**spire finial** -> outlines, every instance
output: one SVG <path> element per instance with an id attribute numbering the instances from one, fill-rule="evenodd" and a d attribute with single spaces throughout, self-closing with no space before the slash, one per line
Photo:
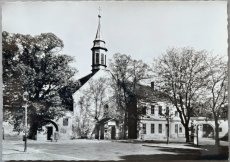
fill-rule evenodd
<path id="1" fill-rule="evenodd" d="M 99 13 L 98 16 L 100 19 L 101 17 L 101 7 L 99 5 L 98 12 Z"/>

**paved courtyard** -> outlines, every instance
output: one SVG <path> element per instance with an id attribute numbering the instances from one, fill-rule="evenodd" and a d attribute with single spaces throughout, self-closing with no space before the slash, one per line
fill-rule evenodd
<path id="1" fill-rule="evenodd" d="M 145 160 L 147 161 L 170 160 L 177 160 L 182 159 L 184 160 L 207 159 L 228 160 L 228 153 L 227 146 L 221 147 L 221 149 L 216 149 L 210 145 L 209 146 L 195 147 L 194 146 L 182 143 L 172 143 L 168 144 L 162 143 L 153 143 L 139 142 L 117 141 L 89 140 L 83 139 L 85 140 L 69 140 L 54 142 L 44 142 L 28 140 L 28 148 L 27 153 L 23 152 L 24 148 L 23 141 L 15 140 L 3 140 L 3 160 L 7 161 L 12 160 L 67 160 L 88 161 L 92 160 L 105 161 L 114 160 L 141 161 Z M 221 144 L 227 145 L 225 142 Z M 212 142 L 206 142 L 210 144 Z"/>

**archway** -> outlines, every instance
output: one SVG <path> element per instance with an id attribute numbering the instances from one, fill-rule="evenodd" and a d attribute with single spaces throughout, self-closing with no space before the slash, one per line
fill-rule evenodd
<path id="1" fill-rule="evenodd" d="M 54 121 L 50 120 L 43 120 L 41 123 L 41 125 L 45 125 L 49 123 L 52 123 L 50 124 L 54 125 L 55 128 L 58 133 L 59 128 L 58 130 L 58 126 Z"/>
<path id="2" fill-rule="evenodd" d="M 42 120 L 44 121 L 40 122 L 40 127 L 41 131 L 39 134 L 40 138 L 42 138 L 44 139 L 45 138 L 47 140 L 53 140 L 53 136 L 55 135 L 55 131 L 58 132 L 59 128 L 58 130 L 58 126 L 54 121 L 50 120 Z M 42 134 L 42 137 L 41 136 L 41 134 Z M 42 133 L 40 133 L 42 132 L 44 133 Z"/>
<path id="3" fill-rule="evenodd" d="M 212 125 L 208 124 L 202 124 L 203 127 L 202 132 L 203 133 L 202 136 L 204 138 L 214 138 L 214 129 Z"/>

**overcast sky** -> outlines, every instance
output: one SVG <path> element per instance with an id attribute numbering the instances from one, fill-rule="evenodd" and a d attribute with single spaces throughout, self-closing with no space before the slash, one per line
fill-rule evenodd
<path id="1" fill-rule="evenodd" d="M 101 15 L 102 35 L 106 43 L 108 49 L 107 58 L 111 58 L 113 54 L 118 53 L 127 54 L 136 59 L 141 59 L 145 62 L 150 64 L 153 59 L 165 52 L 167 48 L 174 47 L 181 47 L 188 46 L 193 47 L 198 50 L 204 49 L 214 54 L 218 54 L 227 56 L 227 2 L 222 1 L 184 2 L 152 2 L 148 1 L 144 2 L 119 1 L 107 2 L 103 1 L 93 2 L 82 1 L 80 2 L 14 2 L 3 4 L 2 23 L 3 31 L 7 31 L 12 33 L 16 33 L 38 35 L 42 33 L 52 32 L 63 40 L 65 46 L 62 52 L 75 57 L 74 65 L 79 71 L 76 77 L 79 78 L 91 72 L 91 50 L 96 33 L 98 22 L 98 7 L 102 7 Z"/>

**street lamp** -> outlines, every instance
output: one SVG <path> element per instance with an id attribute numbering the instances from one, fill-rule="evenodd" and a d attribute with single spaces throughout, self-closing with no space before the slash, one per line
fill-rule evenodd
<path id="1" fill-rule="evenodd" d="M 197 130 L 196 134 L 197 138 L 197 146 L 199 146 L 199 136 L 198 138 L 199 134 L 199 126 L 201 125 L 197 124 Z"/>
<path id="2" fill-rule="evenodd" d="M 24 92 L 23 95 L 23 99 L 25 102 L 24 109 L 25 107 L 25 127 L 24 125 L 25 129 L 24 127 L 25 134 L 24 139 L 25 144 L 24 142 L 24 152 L 26 152 L 27 148 L 27 113 L 28 103 L 28 99 L 29 95 L 28 92 Z"/>

